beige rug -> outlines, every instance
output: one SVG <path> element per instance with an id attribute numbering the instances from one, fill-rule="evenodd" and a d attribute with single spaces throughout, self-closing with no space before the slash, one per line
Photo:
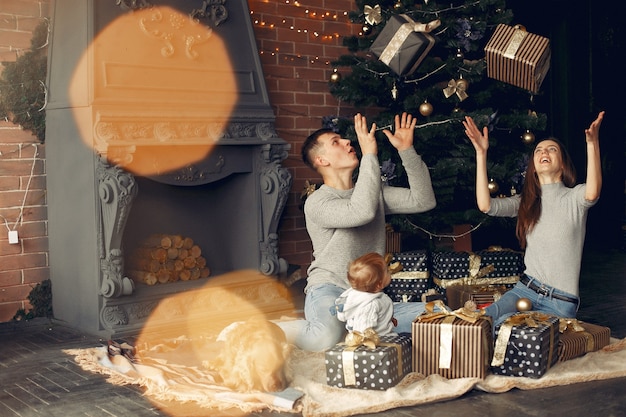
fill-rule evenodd
<path id="1" fill-rule="evenodd" d="M 491 375 L 482 380 L 473 378 L 447 379 L 434 374 L 427 377 L 411 372 L 396 386 L 385 391 L 371 391 L 331 387 L 326 384 L 324 354 L 295 350 L 287 366 L 292 378 L 291 386 L 303 394 L 292 409 L 284 404 L 274 402 L 275 397 L 267 394 L 241 394 L 233 392 L 217 384 L 215 376 L 200 363 L 188 363 L 194 355 L 188 353 L 197 348 L 192 341 L 181 338 L 174 345 L 154 346 L 146 352 L 139 352 L 144 357 L 140 364 L 132 364 L 121 356 L 114 356 L 111 363 L 104 347 L 69 350 L 65 352 L 73 356 L 83 369 L 108 375 L 108 382 L 116 384 L 135 384 L 145 388 L 145 395 L 156 400 L 190 402 L 202 407 L 224 410 L 235 407 L 245 412 L 256 412 L 266 409 L 278 411 L 300 412 L 305 417 L 339 417 L 378 412 L 395 408 L 435 402 L 459 397 L 474 388 L 493 393 L 500 393 L 516 388 L 525 390 L 621 377 L 626 377 L 626 340 L 611 339 L 611 344 L 600 351 L 589 353 L 585 356 L 556 364 L 540 379 Z"/>

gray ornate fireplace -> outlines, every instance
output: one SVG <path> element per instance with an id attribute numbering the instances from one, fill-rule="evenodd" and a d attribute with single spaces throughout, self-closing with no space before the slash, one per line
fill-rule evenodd
<path id="1" fill-rule="evenodd" d="M 203 284 L 202 280 L 173 282 L 161 285 L 141 285 L 129 277 L 130 256 L 154 233 L 188 236 L 202 251 L 212 277 L 238 270 L 255 270 L 270 276 L 286 271 L 286 262 L 278 257 L 278 224 L 292 180 L 282 163 L 290 146 L 277 136 L 245 0 L 176 1 L 161 2 L 110 0 L 66 0 L 55 2 L 49 81 L 46 140 L 49 219 L 50 263 L 54 317 L 90 333 L 107 336 L 136 333 L 164 296 L 191 290 Z"/>

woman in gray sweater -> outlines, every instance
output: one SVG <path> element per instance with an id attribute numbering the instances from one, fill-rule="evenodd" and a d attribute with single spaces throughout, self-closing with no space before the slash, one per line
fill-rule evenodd
<path id="1" fill-rule="evenodd" d="M 345 330 L 344 325 L 331 312 L 336 300 L 350 285 L 347 278 L 348 263 L 368 252 L 385 253 L 385 215 L 396 213 L 417 213 L 433 209 L 436 203 L 428 169 L 412 145 L 417 120 L 409 114 L 396 115 L 394 133 L 386 129 L 382 131 L 398 151 L 408 177 L 409 188 L 394 187 L 382 183 L 375 136 L 376 124 L 368 128 L 366 118 L 360 114 L 354 116 L 355 130 L 362 154 L 361 162 L 349 140 L 328 129 L 320 129 L 309 136 L 303 144 L 302 153 L 304 162 L 320 174 L 324 184 L 308 197 L 304 206 L 306 226 L 313 245 L 313 260 L 308 270 L 304 310 L 305 319 L 277 323 L 285 332 L 288 339 L 302 349 L 314 351 L 323 351 L 333 346 L 341 340 Z M 425 310 L 423 303 L 395 303 L 393 316 L 398 320 L 397 333 L 410 333 L 412 320 Z M 353 174 L 359 166 L 358 180 L 354 183 Z"/>
<path id="2" fill-rule="evenodd" d="M 476 195 L 478 208 L 485 213 L 495 216 L 517 217 L 516 235 L 524 252 L 525 272 L 514 288 L 508 291 L 496 302 L 486 308 L 486 314 L 494 318 L 494 327 L 516 311 L 519 298 L 528 298 L 532 304 L 532 310 L 541 311 L 561 317 L 574 318 L 579 306 L 579 278 L 588 211 L 599 199 L 602 182 L 599 142 L 599 129 L 605 113 L 601 112 L 585 132 L 587 151 L 587 170 L 585 183 L 577 185 L 574 166 L 566 150 L 556 138 L 548 138 L 538 142 L 534 149 L 526 171 L 525 181 L 520 194 L 505 198 L 491 198 L 488 186 L 487 166 L 488 130 L 486 126 L 480 131 L 471 117 L 466 117 L 463 123 L 467 135 L 476 150 Z"/>

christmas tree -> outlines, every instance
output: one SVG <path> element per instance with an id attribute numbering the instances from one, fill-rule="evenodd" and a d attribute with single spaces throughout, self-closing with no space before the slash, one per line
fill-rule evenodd
<path id="1" fill-rule="evenodd" d="M 546 117 L 534 109 L 535 97 L 541 93 L 539 87 L 549 65 L 549 45 L 527 45 L 530 38 L 539 36 L 526 32 L 525 27 L 513 25 L 513 12 L 507 9 L 504 0 L 435 1 L 431 0 L 381 0 L 377 2 L 356 0 L 358 9 L 350 13 L 351 21 L 363 24 L 362 34 L 344 39 L 348 52 L 335 62 L 329 85 L 333 96 L 359 109 L 377 110 L 375 117 L 369 117 L 368 122 L 375 122 L 380 130 L 392 127 L 394 115 L 406 111 L 418 117 L 414 146 L 429 167 L 437 200 L 437 209 L 417 215 L 390 216 L 389 221 L 396 230 L 408 234 L 425 234 L 432 238 L 450 231 L 451 225 L 462 224 L 479 225 L 495 221 L 477 210 L 475 199 L 475 152 L 464 131 L 461 121 L 467 115 L 472 116 L 479 126 L 489 126 L 490 140 L 488 173 L 493 180 L 490 184 L 493 196 L 510 195 L 520 191 L 529 151 L 536 136 L 545 129 Z M 495 69 L 488 65 L 503 65 L 498 56 L 489 58 L 485 49 L 495 42 L 496 37 L 504 39 L 503 52 L 512 56 L 526 48 L 545 61 L 513 83 L 507 77 L 511 75 L 508 67 Z M 407 180 L 397 153 L 380 131 L 377 135 L 383 179 L 392 185 L 405 185 Z M 346 137 L 355 138 L 350 118 L 329 117 L 326 123 Z M 511 40 L 508 34 L 496 34 L 497 30 L 513 31 Z"/>

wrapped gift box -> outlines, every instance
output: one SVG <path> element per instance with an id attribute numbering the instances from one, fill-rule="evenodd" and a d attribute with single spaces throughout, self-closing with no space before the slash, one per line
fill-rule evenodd
<path id="1" fill-rule="evenodd" d="M 561 324 L 561 333 L 558 345 L 558 361 L 564 361 L 585 355 L 586 353 L 598 350 L 606 346 L 610 343 L 610 328 L 579 321 L 575 319 L 566 319 L 562 318 L 560 322 Z"/>
<path id="2" fill-rule="evenodd" d="M 511 288 L 517 283 L 524 270 L 523 253 L 505 249 L 493 249 L 474 252 L 442 251 L 437 251 L 432 254 L 432 279 L 436 287 L 444 290 L 453 285 L 505 285 Z"/>
<path id="3" fill-rule="evenodd" d="M 424 250 L 415 251 L 393 254 L 391 262 L 397 262 L 402 266 L 402 270 L 391 275 L 391 281 L 384 291 L 395 302 L 412 302 L 421 301 L 421 296 L 432 286 L 430 278 L 428 260 L 429 262 L 428 252 Z"/>
<path id="4" fill-rule="evenodd" d="M 344 343 L 340 343 L 325 352 L 326 377 L 328 385 L 344 388 L 355 388 L 367 390 L 385 390 L 394 386 L 403 379 L 405 375 L 411 371 L 411 338 L 399 335 L 397 336 L 381 336 L 379 344 L 373 350 L 364 345 L 354 346 L 349 346 Z"/>
<path id="5" fill-rule="evenodd" d="M 472 301 L 476 304 L 477 308 L 483 308 L 496 301 L 507 291 L 511 288 L 505 285 L 454 285 L 446 288 L 446 299 L 449 307 L 453 309 L 461 308 L 467 301 Z"/>
<path id="6" fill-rule="evenodd" d="M 557 362 L 557 351 L 560 337 L 559 326 L 559 317 L 543 313 L 530 311 L 532 312 L 517 313 L 506 319 L 502 324 L 497 326 L 495 331 L 496 339 L 491 370 L 495 374 L 511 376 L 526 377 L 537 379 L 545 375 L 549 368 Z"/>
<path id="7" fill-rule="evenodd" d="M 484 316 L 473 322 L 454 316 L 446 315 L 442 317 L 425 313 L 414 320 L 412 324 L 413 358 L 413 371 L 425 375 L 438 374 L 448 379 L 469 377 L 484 378 L 488 371 L 493 349 L 492 326 L 491 320 Z"/>
<path id="8" fill-rule="evenodd" d="M 494 79 L 528 90 L 533 93 L 537 93 L 549 69 L 551 55 L 550 44 L 547 38 L 527 32 L 524 28 L 518 26 L 514 27 L 499 23 L 485 47 L 485 58 L 487 66 L 487 76 Z"/>
<path id="9" fill-rule="evenodd" d="M 415 71 L 432 48 L 436 42 L 435 37 L 428 32 L 438 26 L 441 22 L 435 21 L 425 24 L 420 24 L 415 22 L 408 16 L 404 14 L 391 16 L 382 30 L 370 47 L 370 51 L 398 75 L 408 75 Z"/>

